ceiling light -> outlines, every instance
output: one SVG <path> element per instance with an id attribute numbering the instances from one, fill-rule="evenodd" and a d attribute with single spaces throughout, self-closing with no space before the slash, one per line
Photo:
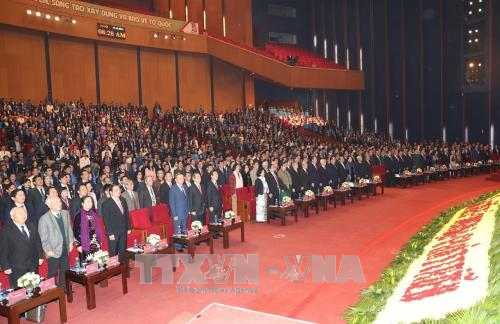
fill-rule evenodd
<path id="1" fill-rule="evenodd" d="M 478 66 L 481 67 L 482 65 L 482 63 L 478 63 Z"/>
<path id="2" fill-rule="evenodd" d="M 38 18 L 39 17 L 41 16 L 41 13 L 38 11 L 36 11 L 35 14 Z"/>
<path id="3" fill-rule="evenodd" d="M 158 35 L 155 31 L 155 33 L 153 33 L 153 37 L 156 38 L 158 37 Z"/>
<path id="4" fill-rule="evenodd" d="M 50 14 L 46 14 L 45 17 L 47 19 L 51 19 L 51 18 Z"/>
<path id="5" fill-rule="evenodd" d="M 472 43 L 472 40 L 470 38 L 468 42 L 471 43 Z"/>
<path id="6" fill-rule="evenodd" d="M 28 15 L 32 15 L 32 10 L 31 9 L 27 9 L 26 12 Z"/>
<path id="7" fill-rule="evenodd" d="M 473 41 L 477 43 L 478 42 L 479 42 L 478 38 L 477 38 Z"/>
<path id="8" fill-rule="evenodd" d="M 168 35 L 164 35 L 164 39 L 168 39 L 170 37 Z"/>
<path id="9" fill-rule="evenodd" d="M 59 16 L 55 16 L 54 19 L 56 21 L 60 21 L 60 20 Z"/>
<path id="10" fill-rule="evenodd" d="M 479 7 L 478 12 L 482 12 L 482 9 L 480 8 Z"/>
<path id="11" fill-rule="evenodd" d="M 469 30 L 469 34 L 472 34 L 473 31 L 471 30 Z"/>
<path id="12" fill-rule="evenodd" d="M 478 33 L 479 32 L 478 29 L 475 29 L 475 32 Z"/>
<path id="13" fill-rule="evenodd" d="M 72 24 L 76 24 L 76 20 L 74 19 L 71 20 Z"/>
<path id="14" fill-rule="evenodd" d="M 472 68 L 474 67 L 474 63 L 472 61 L 470 64 L 469 62 L 469 67 Z"/>

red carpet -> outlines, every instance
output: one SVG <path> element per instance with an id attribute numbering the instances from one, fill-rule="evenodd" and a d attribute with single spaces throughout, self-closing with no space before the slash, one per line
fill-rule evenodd
<path id="1" fill-rule="evenodd" d="M 108 288 L 96 287 L 97 309 L 87 312 L 85 301 L 85 293 L 81 286 L 75 286 L 74 303 L 67 305 L 69 323 L 147 323 L 166 323 L 170 321 L 183 322 L 213 302 L 243 307 L 253 310 L 287 316 L 303 320 L 326 323 L 343 323 L 341 315 L 346 308 L 356 302 L 360 291 L 376 279 L 398 251 L 401 246 L 436 214 L 449 207 L 470 199 L 485 192 L 500 188 L 500 184 L 486 181 L 484 176 L 440 182 L 407 189 L 387 189 L 385 194 L 342 206 L 317 214 L 311 213 L 310 219 L 304 219 L 299 212 L 299 223 L 287 222 L 287 226 L 281 228 L 277 221 L 272 224 L 249 224 L 246 228 L 246 243 L 239 242 L 239 233 L 230 233 L 230 250 L 222 250 L 222 240 L 215 240 L 215 253 L 260 254 L 260 284 L 235 287 L 259 287 L 258 295 L 248 294 L 179 294 L 174 285 L 162 285 L 159 271 L 153 273 L 153 285 L 139 285 L 138 271 L 133 271 L 129 283 L 129 293 L 122 296 L 119 278 L 110 279 Z M 354 284 L 351 279 L 347 284 L 313 284 L 311 273 L 307 278 L 306 283 L 302 284 L 280 279 L 279 275 L 265 274 L 266 266 L 277 267 L 280 274 L 286 269 L 284 254 L 304 254 L 337 255 L 337 267 L 342 255 L 359 254 L 367 284 Z M 54 323 L 58 322 L 57 305 L 50 303 L 45 323 Z M 174 275 L 174 283 L 178 280 L 183 272 L 182 265 Z M 205 244 L 198 248 L 199 253 L 209 253 Z M 284 234 L 283 238 L 272 238 L 277 234 Z M 231 288 L 232 284 L 216 286 Z M 229 283 L 234 282 L 231 276 Z"/>

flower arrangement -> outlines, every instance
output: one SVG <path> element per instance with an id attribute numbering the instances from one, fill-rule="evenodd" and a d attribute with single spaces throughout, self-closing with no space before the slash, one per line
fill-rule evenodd
<path id="1" fill-rule="evenodd" d="M 467 167 L 471 167 L 471 163 L 468 162 L 464 165 Z"/>
<path id="2" fill-rule="evenodd" d="M 342 190 L 350 190 L 351 188 L 348 182 L 344 182 L 343 184 L 342 182 L 341 189 Z"/>
<path id="3" fill-rule="evenodd" d="M 483 162 L 482 161 L 478 161 L 477 164 L 478 166 L 482 166 L 483 164 Z"/>
<path id="4" fill-rule="evenodd" d="M 107 251 L 99 250 L 94 253 L 87 256 L 86 261 L 92 263 L 97 263 L 101 266 L 107 264 L 107 263 L 109 259 L 109 254 Z"/>
<path id="5" fill-rule="evenodd" d="M 487 162 L 487 164 L 493 164 L 493 160 L 489 159 Z"/>
<path id="6" fill-rule="evenodd" d="M 440 170 L 443 171 L 447 171 L 448 170 L 447 166 L 443 164 L 442 166 L 441 164 Z"/>
<path id="7" fill-rule="evenodd" d="M 155 246 L 160 243 L 161 237 L 159 235 L 155 234 L 150 234 L 147 238 L 147 242 L 152 245 Z"/>
<path id="8" fill-rule="evenodd" d="M 417 173 L 415 174 L 421 175 L 423 172 L 421 168 L 417 168 L 415 172 Z"/>
<path id="9" fill-rule="evenodd" d="M 323 193 L 329 194 L 333 192 L 333 189 L 329 186 L 325 186 L 323 189 Z"/>
<path id="10" fill-rule="evenodd" d="M 403 172 L 403 176 L 407 177 L 411 176 L 411 172 L 407 170 L 404 170 Z"/>
<path id="11" fill-rule="evenodd" d="M 359 185 L 361 186 L 365 186 L 370 182 L 366 179 L 362 178 L 360 178 L 358 182 Z"/>
<path id="12" fill-rule="evenodd" d="M 435 167 L 431 167 L 430 166 L 429 171 L 432 173 L 436 172 L 436 168 Z"/>
<path id="13" fill-rule="evenodd" d="M 287 206 L 293 205 L 293 200 L 289 197 L 288 196 L 284 196 L 282 199 L 282 205 Z"/>
<path id="14" fill-rule="evenodd" d="M 308 190 L 305 192 L 305 196 L 310 198 L 314 198 L 315 196 L 314 192 L 310 190 Z"/>
<path id="15" fill-rule="evenodd" d="M 375 175 L 374 177 L 373 175 L 373 182 L 377 183 L 382 181 L 381 180 L 381 179 L 379 175 Z"/>
<path id="16" fill-rule="evenodd" d="M 17 280 L 17 284 L 18 286 L 23 288 L 32 289 L 36 287 L 40 284 L 41 280 L 40 276 L 37 274 L 33 272 L 28 272 L 21 277 Z"/>
<path id="17" fill-rule="evenodd" d="M 226 213 L 225 211 L 224 217 L 227 219 L 233 219 L 237 216 L 236 215 L 233 211 L 227 211 Z"/>
<path id="18" fill-rule="evenodd" d="M 203 226 L 201 222 L 199 221 L 193 221 L 191 224 L 191 229 L 196 231 L 200 231 L 201 230 Z"/>

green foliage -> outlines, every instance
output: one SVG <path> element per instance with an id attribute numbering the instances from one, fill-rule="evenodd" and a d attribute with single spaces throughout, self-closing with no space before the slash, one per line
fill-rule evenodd
<path id="1" fill-rule="evenodd" d="M 344 312 L 344 316 L 348 323 L 355 324 L 373 323 L 377 315 L 383 308 L 397 285 L 406 273 L 411 263 L 423 253 L 425 247 L 442 228 L 446 224 L 447 224 L 456 212 L 463 208 L 496 195 L 500 189 L 480 196 L 463 204 L 448 209 L 437 216 L 418 233 L 410 239 L 391 263 L 383 272 L 379 280 L 361 292 L 361 298 L 355 306 L 350 307 Z M 487 297 L 481 302 L 470 308 L 449 314 L 443 320 L 424 320 L 420 323 L 429 324 L 445 323 L 459 324 L 470 323 L 481 324 L 500 323 L 500 208 L 496 214 L 496 223 L 492 243 L 489 251 L 490 261 L 490 271 L 488 293 Z"/>

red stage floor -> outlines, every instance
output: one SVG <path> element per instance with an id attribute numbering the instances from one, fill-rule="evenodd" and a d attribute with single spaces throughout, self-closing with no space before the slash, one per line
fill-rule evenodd
<path id="1" fill-rule="evenodd" d="M 210 304 L 215 302 L 308 321 L 326 323 L 343 323 L 341 314 L 349 306 L 355 303 L 361 290 L 378 278 L 381 272 L 388 264 L 403 244 L 435 215 L 449 207 L 470 199 L 485 192 L 500 188 L 500 184 L 487 181 L 484 176 L 440 182 L 406 189 L 386 189 L 385 194 L 342 206 L 317 214 L 311 213 L 310 219 L 304 219 L 299 212 L 299 223 L 288 222 L 286 227 L 279 226 L 278 220 L 272 224 L 248 224 L 244 243 L 239 242 L 239 232 L 230 233 L 230 250 L 222 250 L 222 239 L 215 241 L 215 253 L 260 254 L 260 283 L 256 285 L 234 285 L 240 287 L 259 287 L 258 294 L 179 294 L 175 285 L 162 285 L 159 271 L 153 272 L 153 285 L 140 285 L 138 270 L 133 271 L 129 283 L 129 293 L 122 296 L 120 278 L 111 279 L 108 288 L 96 287 L 97 308 L 91 311 L 86 310 L 84 289 L 80 286 L 75 287 L 74 303 L 68 305 L 69 323 L 150 323 L 185 322 Z M 280 279 L 280 274 L 286 270 L 284 254 L 299 255 L 337 255 L 337 267 L 342 255 L 359 254 L 367 284 L 357 284 L 350 281 L 346 284 L 312 284 L 312 274 L 308 275 L 306 282 L 302 284 Z M 56 304 L 50 304 L 47 312 L 46 323 L 55 323 L 58 317 Z M 278 267 L 278 274 L 265 274 L 268 267 Z M 179 279 L 183 272 L 182 265 L 174 275 L 174 283 Z M 210 253 L 203 243 L 197 250 L 201 253 Z M 232 284 L 216 286 L 230 288 Z M 200 287 L 192 283 L 191 287 Z M 229 283 L 234 282 L 231 276 Z"/>

